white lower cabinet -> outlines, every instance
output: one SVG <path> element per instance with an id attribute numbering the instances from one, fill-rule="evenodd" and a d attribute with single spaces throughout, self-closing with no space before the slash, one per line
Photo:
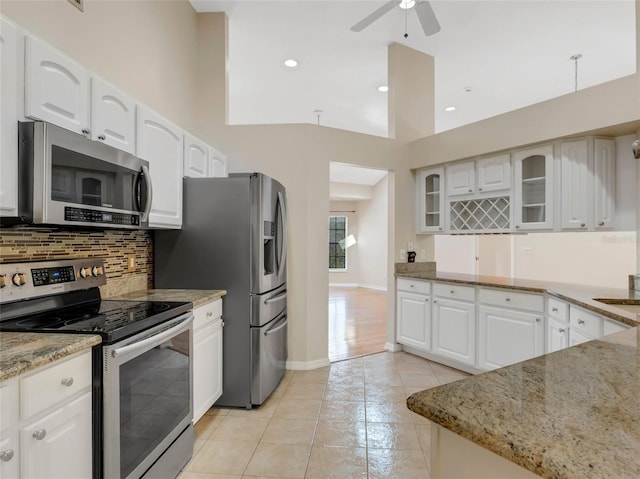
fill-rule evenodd
<path id="1" fill-rule="evenodd" d="M 193 376 L 193 423 L 197 422 L 222 394 L 222 362 L 223 342 L 222 300 L 218 299 L 194 309 L 194 353 Z"/>
<path id="2" fill-rule="evenodd" d="M 532 313 L 486 306 L 479 306 L 479 315 L 478 367 L 482 369 L 494 369 L 535 357 L 544 353 L 544 324 L 541 314 Z"/>
<path id="3" fill-rule="evenodd" d="M 55 478 L 84 479 L 92 476 L 92 430 L 91 351 L 87 350 L 20 376 L 8 380 L 0 384 L 0 422 L 1 426 L 0 447 L 0 476 L 4 479 L 36 479 Z"/>
<path id="4" fill-rule="evenodd" d="M 557 351 L 569 347 L 569 328 L 566 323 L 548 316 L 547 321 L 547 335 L 546 352 L 548 353 Z"/>
<path id="5" fill-rule="evenodd" d="M 397 339 L 400 344 L 414 347 L 426 352 L 430 351 L 431 347 L 431 306 L 430 297 L 425 295 L 399 291 L 397 297 L 397 308 L 398 326 Z"/>
<path id="6" fill-rule="evenodd" d="M 432 319 L 433 324 L 432 339 L 432 353 L 466 364 L 474 366 L 476 361 L 475 355 L 476 331 L 475 303 L 455 300 L 435 296 L 433 300 Z"/>

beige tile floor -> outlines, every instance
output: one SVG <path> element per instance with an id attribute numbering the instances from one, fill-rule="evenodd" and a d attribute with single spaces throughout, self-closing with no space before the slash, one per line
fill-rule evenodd
<path id="1" fill-rule="evenodd" d="M 405 403 L 406 397 L 416 391 L 464 378 L 468 375 L 409 354 L 386 352 L 334 363 L 325 368 L 311 371 L 288 371 L 277 389 L 263 406 L 254 410 L 212 409 L 196 424 L 197 438 L 193 457 L 178 479 L 281 479 L 285 478 L 348 479 L 429 478 L 430 429 L 428 421 L 408 410 Z"/>

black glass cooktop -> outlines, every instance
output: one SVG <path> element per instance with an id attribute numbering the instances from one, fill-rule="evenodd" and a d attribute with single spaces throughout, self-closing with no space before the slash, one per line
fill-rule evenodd
<path id="1" fill-rule="evenodd" d="M 100 334 L 103 338 L 103 342 L 113 342 L 135 334 L 164 322 L 190 310 L 193 304 L 187 302 L 164 302 L 105 300 L 98 300 L 77 305 L 54 309 L 11 319 L 0 322 L 0 331 L 39 332 L 82 333 Z"/>

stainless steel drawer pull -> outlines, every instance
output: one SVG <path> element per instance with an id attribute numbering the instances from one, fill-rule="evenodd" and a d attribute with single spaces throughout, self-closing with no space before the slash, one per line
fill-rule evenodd
<path id="1" fill-rule="evenodd" d="M 4 462 L 8 462 L 14 457 L 14 453 L 13 449 L 6 449 L 8 450 L 1 451 L 0 454 L 0 460 Z"/>
<path id="2" fill-rule="evenodd" d="M 61 384 L 64 386 L 68 387 L 72 386 L 74 382 L 73 377 L 66 377 L 61 380 Z"/>
<path id="3" fill-rule="evenodd" d="M 211 317 L 213 316 L 213 312 L 207 312 L 206 315 L 207 317 Z"/>
<path id="4" fill-rule="evenodd" d="M 579 319 L 577 320 L 578 324 L 585 324 L 585 321 L 583 319 Z"/>
<path id="5" fill-rule="evenodd" d="M 32 434 L 33 438 L 37 440 L 41 440 L 45 438 L 47 433 L 45 429 L 41 429 L 36 431 Z"/>
<path id="6" fill-rule="evenodd" d="M 102 141 L 106 140 L 106 136 L 103 134 L 102 134 L 98 136 L 98 139 Z"/>

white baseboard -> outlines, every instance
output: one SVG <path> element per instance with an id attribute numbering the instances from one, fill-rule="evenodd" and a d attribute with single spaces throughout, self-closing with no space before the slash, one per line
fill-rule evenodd
<path id="1" fill-rule="evenodd" d="M 299 370 L 303 371 L 317 369 L 331 365 L 328 358 L 324 358 L 310 361 L 287 361 L 286 365 L 286 369 L 291 370 Z"/>
<path id="2" fill-rule="evenodd" d="M 375 285 L 356 283 L 329 283 L 329 287 L 333 287 L 356 288 L 361 288 L 377 290 L 382 291 L 387 291 L 387 287 Z"/>
<path id="3" fill-rule="evenodd" d="M 372 285 L 368 284 L 359 284 L 358 286 L 361 288 L 372 289 L 374 290 L 385 291 L 386 293 L 387 289 L 385 286 Z"/>
<path id="4" fill-rule="evenodd" d="M 386 350 L 392 352 L 397 352 L 402 351 L 402 347 L 400 344 L 396 343 L 385 343 L 384 348 Z"/>

